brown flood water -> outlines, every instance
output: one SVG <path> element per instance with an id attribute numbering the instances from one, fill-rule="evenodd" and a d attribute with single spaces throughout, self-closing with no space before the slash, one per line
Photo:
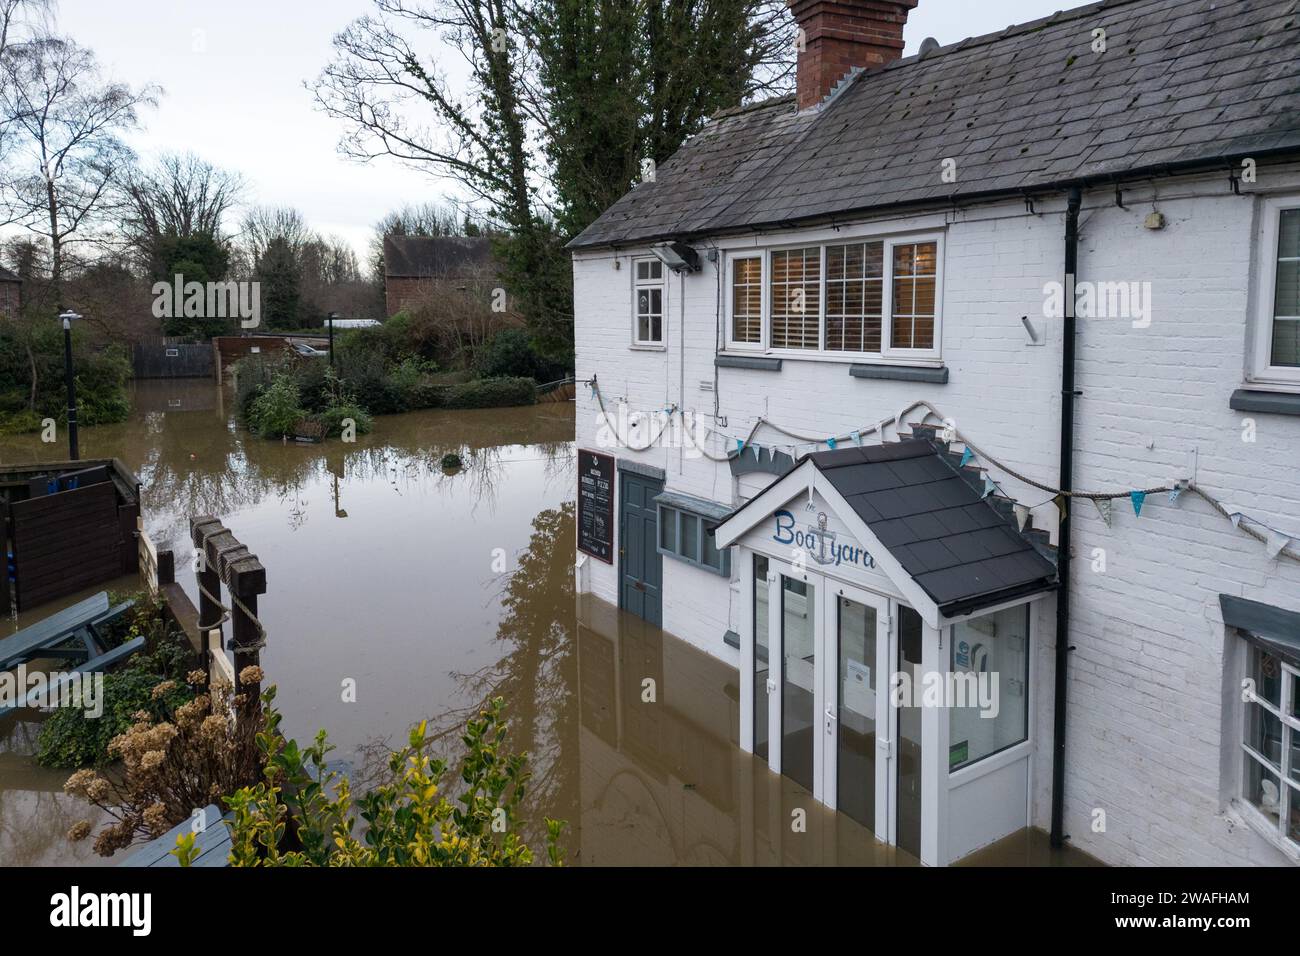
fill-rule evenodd
<path id="1" fill-rule="evenodd" d="M 544 816 L 568 821 L 563 844 L 570 863 L 594 865 L 915 865 L 915 859 L 876 842 L 868 830 L 814 802 L 808 793 L 738 749 L 738 680 L 734 669 L 599 601 L 574 599 L 574 482 L 573 405 L 453 412 L 428 411 L 377 419 L 375 431 L 354 444 L 290 445 L 256 440 L 232 422 L 228 394 L 207 382 L 141 382 L 134 388 L 132 421 L 82 432 L 84 457 L 120 457 L 142 480 L 147 528 L 160 546 L 176 550 L 179 580 L 196 597 L 189 561 L 188 518 L 201 514 L 217 515 L 267 566 L 268 590 L 258 607 L 269 636 L 262 658 L 290 734 L 304 741 L 324 726 L 356 782 L 374 778 L 387 752 L 422 717 L 453 751 L 465 718 L 490 696 L 506 698 L 513 746 L 531 754 L 534 777 L 525 808 L 535 836 Z M 0 864 L 99 863 L 87 843 L 71 845 L 62 836 L 87 808 L 60 793 L 67 772 L 39 769 L 30 758 L 39 724 L 30 719 L 0 718 Z M 1032 833 L 985 852 L 980 862 L 1018 865 L 1056 862 Z M 62 449 L 25 438 L 0 440 L 0 461 L 56 460 Z M 459 453 L 467 465 L 459 474 L 445 475 L 438 463 L 446 452 Z M 655 677 L 659 702 L 641 703 L 641 680 Z M 807 833 L 790 832 L 793 809 L 807 810 Z M 10 620 L 0 630 L 5 635 L 31 620 Z M 344 685 L 355 680 L 355 702 L 345 701 Z"/>

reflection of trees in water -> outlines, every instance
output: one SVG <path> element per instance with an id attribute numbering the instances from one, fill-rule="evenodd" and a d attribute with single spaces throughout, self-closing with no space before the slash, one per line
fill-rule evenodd
<path id="1" fill-rule="evenodd" d="M 145 486 L 145 511 L 160 540 L 181 541 L 187 539 L 189 518 L 207 513 L 222 519 L 274 495 L 285 506 L 292 529 L 307 520 L 303 491 L 315 483 L 385 481 L 398 495 L 418 491 L 472 499 L 472 507 L 496 505 L 498 488 L 504 470 L 512 461 L 544 459 L 546 480 L 571 482 L 573 457 L 571 413 L 533 408 L 495 410 L 495 416 L 471 412 L 423 412 L 380 418 L 376 432 L 345 445 L 335 440 L 312 446 L 261 440 L 211 412 L 147 412 L 96 454 L 110 454 L 139 464 L 138 473 Z M 449 452 L 460 456 L 466 466 L 457 474 L 444 474 L 440 459 Z"/>
<path id="2" fill-rule="evenodd" d="M 100 817 L 98 811 L 62 793 L 62 782 L 71 772 L 46 770 L 35 765 L 34 759 L 24 756 L 35 752 L 40 723 L 8 717 L 0 724 L 0 865 L 32 865 L 55 862 L 72 862 L 79 854 L 65 833 L 76 819 L 87 818 L 98 824 Z"/>
<path id="3" fill-rule="evenodd" d="M 447 710 L 431 719 L 429 732 L 445 755 L 455 755 L 466 719 L 477 714 L 487 700 L 499 696 L 505 698 L 512 749 L 529 753 L 532 776 L 522 809 L 536 839 L 544 814 L 575 821 L 579 809 L 578 788 L 575 627 L 576 617 L 572 562 L 575 543 L 575 505 L 568 501 L 558 508 L 544 510 L 534 518 L 529 545 L 517 556 L 515 568 L 504 575 L 501 599 L 504 613 L 495 638 L 502 648 L 498 660 L 473 672 L 454 674 L 471 704 Z M 369 785 L 387 775 L 388 740 L 377 740 L 362 748 L 357 779 Z"/>

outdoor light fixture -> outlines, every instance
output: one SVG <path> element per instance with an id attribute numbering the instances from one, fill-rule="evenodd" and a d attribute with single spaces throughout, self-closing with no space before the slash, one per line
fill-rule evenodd
<path id="1" fill-rule="evenodd" d="M 71 461 L 79 461 L 79 448 L 77 418 L 75 380 L 72 359 L 71 329 L 73 321 L 79 320 L 83 317 L 71 310 L 60 312 L 60 317 L 64 334 L 65 379 L 67 394 L 67 407 L 69 442 L 69 457 Z"/>
<path id="2" fill-rule="evenodd" d="M 692 272 L 700 271 L 700 258 L 695 249 L 685 243 L 679 242 L 663 242 L 652 245 L 651 251 L 662 263 L 675 273 Z"/>

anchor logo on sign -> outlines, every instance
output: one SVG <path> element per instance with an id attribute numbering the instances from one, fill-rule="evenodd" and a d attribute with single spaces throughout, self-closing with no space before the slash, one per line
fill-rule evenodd
<path id="1" fill-rule="evenodd" d="M 825 512 L 820 512 L 817 517 L 817 525 L 808 525 L 808 550 L 810 555 L 816 563 L 826 565 L 834 563 L 834 558 L 827 554 L 828 544 L 833 545 L 836 538 L 836 533 L 827 531 L 828 518 Z M 816 550 L 814 550 L 813 543 L 814 538 L 817 542 Z"/>

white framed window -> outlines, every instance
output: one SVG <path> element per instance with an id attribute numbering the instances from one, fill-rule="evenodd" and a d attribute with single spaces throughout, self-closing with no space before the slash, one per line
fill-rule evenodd
<path id="1" fill-rule="evenodd" d="M 663 333 L 664 317 L 665 285 L 663 263 L 656 258 L 633 259 L 633 340 L 636 345 L 651 346 L 662 346 L 664 341 Z"/>
<path id="2" fill-rule="evenodd" d="M 1279 841 L 1300 854 L 1300 661 L 1279 656 L 1250 640 L 1247 647 L 1247 681 L 1243 695 L 1242 735 L 1243 765 L 1240 797 L 1261 815 L 1268 826 L 1276 828 Z"/>
<path id="3" fill-rule="evenodd" d="M 859 238 L 733 254 L 727 261 L 727 349 L 756 350 L 795 358 L 822 356 L 835 359 L 936 363 L 941 359 L 943 248 L 941 234 L 930 234 Z"/>
<path id="4" fill-rule="evenodd" d="M 764 297 L 765 293 L 764 274 L 764 256 L 760 253 L 734 255 L 729 260 L 728 303 L 728 347 L 739 349 L 760 349 L 765 345 L 764 328 Z"/>
<path id="5" fill-rule="evenodd" d="M 1300 385 L 1300 197 L 1272 198 L 1264 200 L 1260 226 L 1258 306 L 1255 332 L 1254 379 L 1266 383 Z"/>

